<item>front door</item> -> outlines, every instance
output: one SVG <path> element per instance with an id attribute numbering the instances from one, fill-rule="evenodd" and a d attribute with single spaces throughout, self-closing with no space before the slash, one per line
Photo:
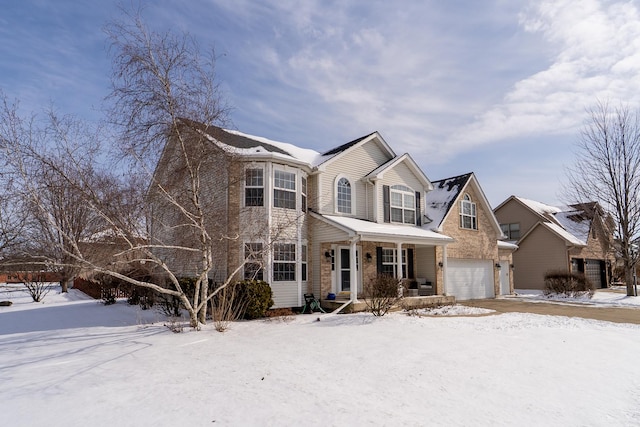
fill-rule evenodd
<path id="1" fill-rule="evenodd" d="M 344 291 L 347 292 L 351 291 L 351 285 L 352 287 L 351 278 L 351 257 L 350 250 L 347 246 L 338 248 L 337 267 L 337 291 L 340 292 Z M 356 260 L 359 254 L 356 251 Z M 356 265 L 356 269 L 358 269 L 358 265 Z"/>

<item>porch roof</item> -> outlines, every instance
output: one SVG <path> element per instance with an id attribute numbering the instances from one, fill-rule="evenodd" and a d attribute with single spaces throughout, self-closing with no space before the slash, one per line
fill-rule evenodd
<path id="1" fill-rule="evenodd" d="M 369 241 L 373 241 L 401 243 L 409 243 L 419 245 L 444 245 L 454 242 L 454 239 L 446 235 L 429 230 L 416 226 L 390 224 L 386 223 L 382 224 L 350 217 L 330 215 L 322 215 L 311 211 L 312 216 L 347 233 L 351 237 L 359 236 L 362 240 Z"/>

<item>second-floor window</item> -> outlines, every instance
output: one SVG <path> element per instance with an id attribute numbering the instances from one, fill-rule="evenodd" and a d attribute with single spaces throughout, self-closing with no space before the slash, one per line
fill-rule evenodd
<path id="1" fill-rule="evenodd" d="M 296 209 L 296 174 L 279 170 L 274 170 L 274 207 L 292 209 Z"/>
<path id="2" fill-rule="evenodd" d="M 263 206 L 264 202 L 264 182 L 263 169 L 247 169 L 245 172 L 245 206 Z"/>
<path id="3" fill-rule="evenodd" d="M 460 227 L 467 229 L 477 230 L 477 224 L 476 205 L 468 194 L 465 194 L 462 201 L 460 203 Z"/>
<path id="4" fill-rule="evenodd" d="M 408 224 L 415 224 L 416 216 L 416 211 L 415 192 L 411 189 L 402 185 L 393 185 L 390 190 L 391 222 L 396 222 Z"/>
<path id="5" fill-rule="evenodd" d="M 352 191 L 351 184 L 347 178 L 340 178 L 337 183 L 337 212 L 341 213 L 352 214 Z"/>
<path id="6" fill-rule="evenodd" d="M 301 208 L 302 212 L 306 212 L 307 210 L 307 180 L 304 176 L 301 179 Z"/>
<path id="7" fill-rule="evenodd" d="M 508 224 L 502 224 L 500 225 L 503 233 L 509 240 L 518 240 L 520 237 L 520 227 L 519 223 L 510 223 Z"/>

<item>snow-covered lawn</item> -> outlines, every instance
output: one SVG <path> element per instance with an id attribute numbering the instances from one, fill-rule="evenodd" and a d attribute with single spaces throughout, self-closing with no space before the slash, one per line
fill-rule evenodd
<path id="1" fill-rule="evenodd" d="M 640 425 L 640 326 L 561 317 L 518 314 L 471 316 L 460 307 L 447 310 L 459 316 L 409 316 L 396 312 L 380 318 L 367 314 L 341 315 L 300 315 L 289 318 L 234 323 L 224 335 L 207 326 L 200 332 L 171 333 L 157 312 L 140 310 L 121 301 L 108 307 L 73 290 L 65 296 L 56 289 L 41 303 L 31 303 L 23 292 L 0 293 L 0 300 L 11 299 L 15 305 L 0 308 L 0 421 L 7 426 L 181 426 L 227 425 L 246 426 L 329 425 L 436 425 L 585 426 Z"/>
<path id="2" fill-rule="evenodd" d="M 617 287 L 607 290 L 597 290 L 591 299 L 586 296 L 577 298 L 568 298 L 556 295 L 546 296 L 539 290 L 515 290 L 515 298 L 521 299 L 534 302 L 549 302 L 547 301 L 558 302 L 578 303 L 591 306 L 604 307 L 636 307 L 640 308 L 640 297 L 630 297 L 626 296 L 626 288 L 622 287 Z"/>

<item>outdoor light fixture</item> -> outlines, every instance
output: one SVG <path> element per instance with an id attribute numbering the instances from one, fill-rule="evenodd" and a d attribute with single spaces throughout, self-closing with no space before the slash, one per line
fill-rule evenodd
<path id="1" fill-rule="evenodd" d="M 330 251 L 325 251 L 325 253 L 324 254 L 327 261 L 327 262 L 331 260 L 331 255 Z"/>
<path id="2" fill-rule="evenodd" d="M 443 264 L 444 266 L 443 262 L 439 262 L 438 265 L 440 268 L 443 268 Z"/>
<path id="3" fill-rule="evenodd" d="M 500 263 L 496 263 L 495 265 L 496 269 L 501 269 L 501 265 Z"/>
<path id="4" fill-rule="evenodd" d="M 365 256 L 366 256 L 367 263 L 368 261 L 369 263 L 372 261 L 372 257 L 371 253 L 367 252 Z"/>
<path id="5" fill-rule="evenodd" d="M 514 264 L 510 264 L 510 268 L 513 269 L 515 268 Z"/>

